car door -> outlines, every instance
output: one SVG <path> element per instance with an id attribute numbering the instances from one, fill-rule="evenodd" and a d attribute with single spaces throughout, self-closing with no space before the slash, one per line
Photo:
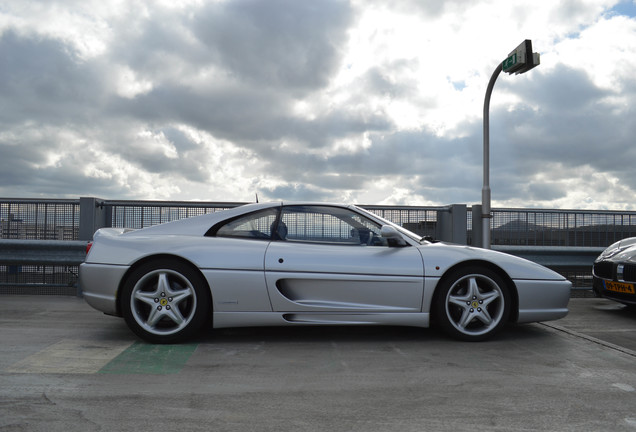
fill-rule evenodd
<path id="1" fill-rule="evenodd" d="M 282 212 L 277 235 L 278 241 L 271 241 L 265 255 L 265 271 L 267 287 L 273 310 L 283 312 L 313 311 L 320 312 L 421 312 L 423 289 L 423 265 L 421 255 L 415 247 L 389 247 L 386 240 L 380 236 L 380 225 L 348 208 L 332 206 L 285 206 Z"/>

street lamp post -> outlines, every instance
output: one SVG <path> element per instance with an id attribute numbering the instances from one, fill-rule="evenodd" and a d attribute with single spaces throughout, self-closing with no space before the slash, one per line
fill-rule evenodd
<path id="1" fill-rule="evenodd" d="M 482 199 L 482 247 L 490 250 L 491 244 L 490 226 L 491 214 L 491 191 L 489 183 L 489 113 L 490 99 L 495 82 L 502 71 L 509 73 L 521 74 L 526 72 L 540 64 L 540 54 L 532 52 L 532 44 L 530 40 L 525 40 L 513 51 L 509 54 L 507 58 L 498 65 L 492 75 L 489 81 L 485 97 L 483 113 L 483 176 Z"/>

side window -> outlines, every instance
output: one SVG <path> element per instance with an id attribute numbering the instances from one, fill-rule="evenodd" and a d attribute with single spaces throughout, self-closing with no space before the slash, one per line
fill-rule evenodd
<path id="1" fill-rule="evenodd" d="M 288 241 L 295 241 L 350 245 L 387 246 L 387 240 L 381 237 L 379 225 L 353 211 L 336 207 L 322 206 L 284 206 L 278 233 L 284 232 L 284 239 Z"/>
<path id="2" fill-rule="evenodd" d="M 264 239 L 268 240 L 272 238 L 272 233 L 278 214 L 278 208 L 273 208 L 249 214 L 233 220 L 221 226 L 216 232 L 216 237 L 236 237 L 241 238 Z"/>

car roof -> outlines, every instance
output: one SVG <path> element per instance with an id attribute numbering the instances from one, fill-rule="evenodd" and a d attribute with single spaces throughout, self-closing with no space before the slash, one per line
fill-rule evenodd
<path id="1" fill-rule="evenodd" d="M 277 201 L 275 202 L 254 203 L 237 206 L 233 208 L 175 221 L 157 225 L 130 232 L 124 235 L 131 236 L 154 235 L 185 235 L 202 236 L 214 225 L 222 221 L 245 214 L 261 210 L 283 206 L 296 205 L 329 206 L 348 208 L 353 206 L 343 204 L 305 201 L 293 201 L 285 202 Z"/>

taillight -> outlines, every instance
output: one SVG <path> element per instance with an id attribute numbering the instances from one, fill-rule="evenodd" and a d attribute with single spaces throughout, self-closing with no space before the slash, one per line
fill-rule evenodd
<path id="1" fill-rule="evenodd" d="M 93 243 L 93 242 L 89 242 L 86 247 L 86 253 L 87 255 L 92 247 Z"/>

